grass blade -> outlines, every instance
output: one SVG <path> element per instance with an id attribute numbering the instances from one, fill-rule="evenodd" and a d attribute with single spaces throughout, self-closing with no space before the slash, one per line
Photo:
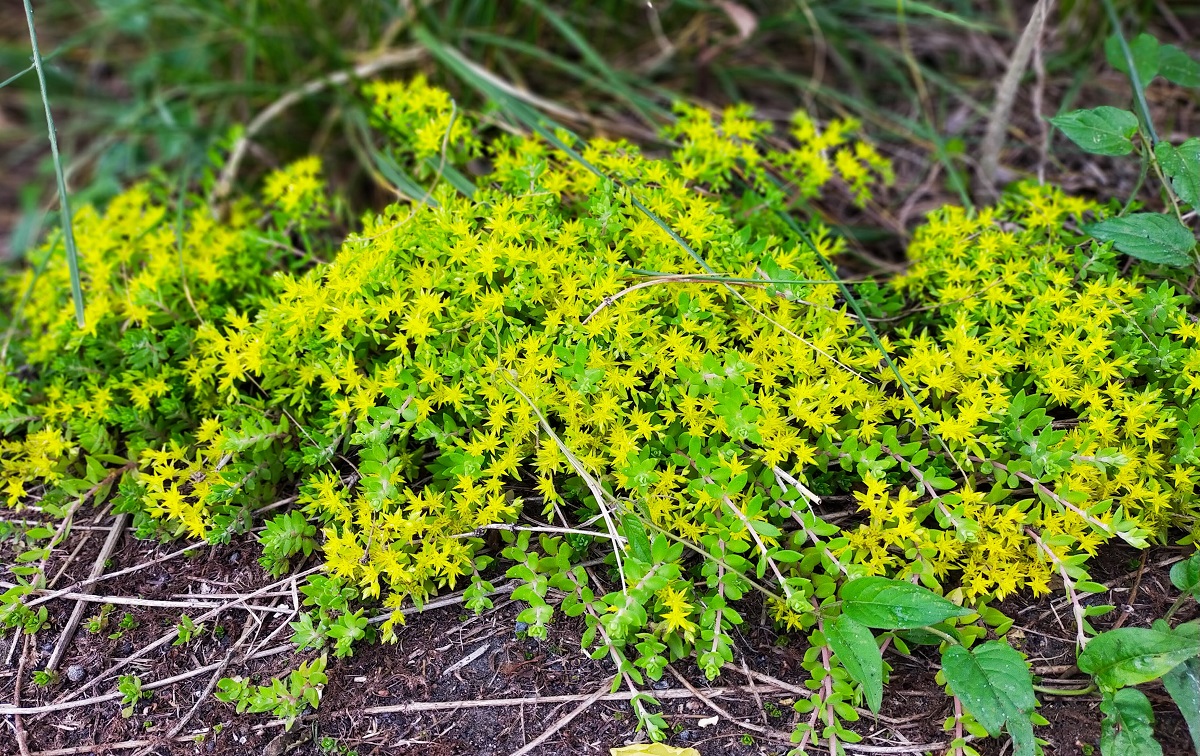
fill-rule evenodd
<path id="1" fill-rule="evenodd" d="M 31 0 L 23 0 L 31 43 L 33 62 L 38 79 L 44 107 L 61 209 L 64 245 L 68 261 L 71 289 L 77 325 L 81 330 L 85 325 L 84 303 L 81 285 L 77 251 L 73 232 L 72 217 L 61 158 L 59 153 L 55 129 L 48 94 L 43 64 L 38 45 L 35 27 Z"/>

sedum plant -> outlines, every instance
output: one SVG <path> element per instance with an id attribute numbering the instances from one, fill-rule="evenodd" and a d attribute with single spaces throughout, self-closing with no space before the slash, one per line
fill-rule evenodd
<path id="1" fill-rule="evenodd" d="M 942 645 L 947 688 L 964 706 L 955 731 L 1014 735 L 1018 754 L 1034 753 L 1035 698 L 1024 657 L 998 639 L 1012 622 L 989 604 L 1023 590 L 1039 596 L 1060 585 L 1071 597 L 1081 647 L 1091 631 L 1082 597 L 1098 590 L 1086 564 L 1107 541 L 1136 545 L 1200 535 L 1193 491 L 1200 474 L 1200 325 L 1171 270 L 1143 264 L 1120 276 L 1121 252 L 1081 235 L 1082 224 L 1107 219 L 1113 209 L 1045 186 L 1019 185 L 992 209 L 941 208 L 914 234 L 907 271 L 888 280 L 839 281 L 830 262 L 846 242 L 805 212 L 830 193 L 864 205 L 892 174 L 850 120 L 823 124 L 797 113 L 783 134 L 742 107 L 716 114 L 681 104 L 661 155 L 600 137 L 583 144 L 562 128 L 517 135 L 482 126 L 419 78 L 368 87 L 402 200 L 372 215 L 330 255 L 316 243 L 328 207 L 313 160 L 271 176 L 262 201 L 237 203 L 221 221 L 205 206 L 175 208 L 152 184 L 133 189 L 100 214 L 85 210 L 76 221 L 89 309 L 86 330 L 76 330 L 53 240 L 30 270 L 5 284 L 14 308 L 0 398 L 0 461 L 8 503 L 68 515 L 86 500 L 113 495 L 144 535 L 225 541 L 255 523 L 257 510 L 296 495 L 291 511 L 272 514 L 263 536 L 263 567 L 278 575 L 308 557 L 316 540 L 327 575 L 310 582 L 295 640 L 302 649 L 332 646 L 339 657 L 373 635 L 360 606 L 377 602 L 392 611 L 378 635 L 393 641 L 405 604 L 463 588 L 469 607 L 486 610 L 501 574 L 513 581 L 530 637 L 543 638 L 557 613 L 585 618 L 584 648 L 613 662 L 642 726 L 658 740 L 666 727 L 644 687 L 671 663 L 690 659 L 711 679 L 734 657 L 733 628 L 745 622 L 749 596 L 760 596 L 779 629 L 807 639 L 811 697 L 798 703 L 797 751 L 855 741 L 856 704 L 878 710 L 887 670 L 880 643 Z M 21 596 L 42 580 L 35 569 L 4 597 L 4 622 L 24 620 Z M 827 499 L 852 501 L 852 515 L 833 523 Z M 222 694 L 241 706 L 256 693 L 232 688 Z"/>

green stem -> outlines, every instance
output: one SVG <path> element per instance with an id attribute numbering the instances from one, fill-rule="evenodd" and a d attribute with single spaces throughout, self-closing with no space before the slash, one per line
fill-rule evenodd
<path id="1" fill-rule="evenodd" d="M 1163 617 L 1164 621 L 1169 622 L 1173 616 L 1183 604 L 1190 594 L 1184 593 L 1177 598 L 1169 608 Z"/>
<path id="2" fill-rule="evenodd" d="M 31 0 L 23 0 L 30 38 L 34 65 L 38 79 L 43 102 L 63 221 L 64 244 L 67 255 L 72 295 L 77 325 L 81 330 L 85 325 L 84 304 L 79 272 L 77 251 L 73 234 L 72 217 L 66 186 L 49 99 L 42 58 L 40 54 L 34 22 Z"/>
<path id="3" fill-rule="evenodd" d="M 1142 152 L 1142 159 L 1138 177 L 1134 187 L 1119 214 L 1123 216 L 1128 212 L 1136 200 L 1144 184 L 1149 171 L 1149 168 L 1152 157 L 1150 152 L 1147 150 Z"/>
<path id="4" fill-rule="evenodd" d="M 1047 695 L 1062 696 L 1081 696 L 1091 694 L 1097 690 L 1097 686 L 1093 683 L 1084 688 L 1074 689 L 1056 688 L 1037 685 L 1032 686 L 1034 691 Z"/>
<path id="5" fill-rule="evenodd" d="M 1158 144 L 1158 137 L 1154 127 L 1142 84 L 1132 52 L 1123 33 L 1119 19 L 1111 0 L 1103 0 L 1106 12 L 1120 46 L 1127 65 L 1128 73 L 1138 106 L 1150 139 L 1150 144 L 1152 148 Z"/>
<path id="6" fill-rule="evenodd" d="M 930 626 L 925 626 L 927 627 L 920 628 L 939 637 L 954 645 L 961 645 L 960 640 L 945 632 Z"/>

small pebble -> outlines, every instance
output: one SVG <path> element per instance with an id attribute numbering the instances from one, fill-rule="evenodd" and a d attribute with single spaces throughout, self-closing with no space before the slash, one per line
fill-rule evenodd
<path id="1" fill-rule="evenodd" d="M 529 624 L 520 620 L 515 623 L 515 632 L 518 633 L 526 632 L 529 628 Z"/>
<path id="2" fill-rule="evenodd" d="M 665 690 L 671 688 L 671 684 L 669 680 L 665 679 L 661 679 L 653 683 L 653 688 L 657 690 Z"/>
<path id="3" fill-rule="evenodd" d="M 76 665 L 70 665 L 67 670 L 67 676 L 68 680 L 74 683 L 81 682 L 86 676 L 86 670 L 80 665 L 74 664 Z"/>

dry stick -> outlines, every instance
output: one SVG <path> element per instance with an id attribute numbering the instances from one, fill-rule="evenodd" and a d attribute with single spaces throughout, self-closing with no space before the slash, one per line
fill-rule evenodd
<path id="1" fill-rule="evenodd" d="M 787 743 L 791 743 L 790 735 L 774 729 L 753 724 L 749 722 L 741 721 L 728 711 L 713 701 L 694 686 L 672 666 L 668 663 L 667 668 L 678 681 L 695 697 L 718 714 L 740 727 L 756 732 L 765 737 Z M 752 688 L 757 695 L 756 689 Z"/>
<path id="2" fill-rule="evenodd" d="M 62 748 L 40 751 L 30 754 L 30 756 L 79 756 L 104 751 L 129 750 L 153 744 L 157 741 L 145 740 L 128 740 L 110 744 L 96 744 Z M 192 742 L 194 738 L 190 736 L 176 738 L 176 742 Z"/>
<path id="3" fill-rule="evenodd" d="M 979 186 L 981 190 L 994 197 L 999 158 L 1020 82 L 1029 63 L 1034 47 L 1040 40 L 1053 0 L 1039 0 L 1017 44 L 1004 77 L 997 88 L 996 98 L 981 147 Z"/>
<path id="4" fill-rule="evenodd" d="M 91 681 L 55 702 L 57 704 L 67 702 L 93 687 L 102 680 L 123 668 L 131 662 L 172 641 L 178 634 L 178 628 L 172 628 L 168 633 L 95 676 Z M 223 604 L 202 615 L 195 620 L 197 624 L 216 616 L 222 612 L 240 605 L 246 601 L 289 582 L 294 577 L 290 577 L 267 585 L 238 599 Z M 295 580 L 319 572 L 322 567 L 315 567 L 294 576 Z M 0 706 L 0 714 L 5 714 L 4 710 Z"/>
<path id="5" fill-rule="evenodd" d="M 186 715 L 179 720 L 159 743 L 172 741 L 180 734 L 212 692 L 237 651 L 245 643 L 250 631 L 251 623 L 247 622 L 243 628 L 242 634 L 229 650 L 225 657 L 214 672 L 208 683 Z M 149 745 L 134 756 L 147 756 L 156 746 Z"/>
<path id="6" fill-rule="evenodd" d="M 210 197 L 211 202 L 223 200 L 229 193 L 241 162 L 249 148 L 251 140 L 272 120 L 284 111 L 301 100 L 330 87 L 344 84 L 354 79 L 366 78 L 386 68 L 400 66 L 415 62 L 425 55 L 424 47 L 411 47 L 383 53 L 353 68 L 333 73 L 309 82 L 299 88 L 286 93 L 258 114 L 247 126 L 235 144 L 215 186 Z"/>
<path id="7" fill-rule="evenodd" d="M 208 544 L 193 544 L 149 561 L 140 563 L 125 569 L 77 582 L 65 587 L 43 595 L 29 602 L 27 606 L 31 608 L 58 598 L 62 597 L 89 586 L 149 568 L 178 557 L 207 545 Z"/>
<path id="8" fill-rule="evenodd" d="M 0 716 L 28 714 L 43 714 L 81 708 L 122 698 L 123 694 L 118 691 L 111 693 L 79 700 L 54 702 L 37 706 L 20 707 L 16 706 L 0 706 Z M 171 677 L 143 684 L 143 689 L 151 690 L 164 687 L 196 677 L 219 668 L 224 661 L 203 666 Z M 293 644 L 288 643 L 248 656 L 246 660 L 255 660 L 277 655 L 287 652 L 293 652 L 295 648 Z"/>
<path id="9" fill-rule="evenodd" d="M 21 687 L 27 660 L 29 647 L 32 636 L 25 634 L 17 675 L 14 681 L 14 689 L 13 693 L 14 707 L 20 707 L 20 699 Z M 17 714 L 14 718 L 14 731 L 21 756 L 29 756 L 27 736 L 21 716 Z"/>
<path id="10" fill-rule="evenodd" d="M 197 601 L 146 599 L 138 597 L 110 595 L 101 595 L 79 592 L 68 592 L 66 593 L 56 593 L 56 597 L 93 604 L 110 604 L 127 606 L 192 609 L 216 608 L 224 605 L 214 601 Z M 253 604 L 237 607 L 245 610 L 279 614 L 288 613 L 290 610 L 277 607 Z M 8 589 L 16 586 L 6 581 L 0 581 L 0 588 Z M 35 589 L 34 594 L 39 593 Z"/>
<path id="11" fill-rule="evenodd" d="M 525 756 L 551 737 L 578 716 L 589 708 L 605 694 L 616 675 L 607 681 L 594 693 L 582 702 L 573 710 L 559 719 L 539 736 L 515 752 L 510 756 Z"/>
<path id="12" fill-rule="evenodd" d="M 83 600 L 77 599 L 71 614 L 60 635 L 56 645 L 45 667 L 47 671 L 55 669 L 73 638 L 82 619 L 86 604 Z M 128 513 L 121 513 L 116 516 L 106 539 L 95 561 L 89 577 L 93 580 L 103 573 L 106 562 L 111 555 L 129 519 Z"/>
<path id="13" fill-rule="evenodd" d="M 586 700 L 595 694 L 565 694 L 516 698 L 463 700 L 443 702 L 418 702 L 370 707 L 353 710 L 356 714 L 371 715 L 440 711 L 459 709 L 513 707 L 511 706 L 555 704 L 579 702 Z M 693 692 L 687 690 L 670 689 L 661 691 L 654 691 L 653 696 L 658 699 L 669 700 L 694 698 Z M 598 697 L 597 701 L 627 701 L 642 693 L 626 689 L 613 693 L 607 693 Z M 748 686 L 728 686 L 706 689 L 707 696 L 717 696 L 746 692 Z M 284 720 L 277 720 L 281 725 Z M 780 692 L 773 690 L 764 692 Z"/>
<path id="14" fill-rule="evenodd" d="M 1037 533 L 1032 528 L 1026 527 L 1025 531 L 1033 539 L 1040 550 L 1047 556 L 1050 561 L 1059 571 L 1071 604 L 1076 626 L 1077 641 L 1080 651 L 1084 648 L 1088 640 L 1084 630 L 1085 622 L 1083 609 L 1074 590 L 1074 583 L 1068 573 L 1064 564 L 1048 545 L 1044 543 Z"/>

